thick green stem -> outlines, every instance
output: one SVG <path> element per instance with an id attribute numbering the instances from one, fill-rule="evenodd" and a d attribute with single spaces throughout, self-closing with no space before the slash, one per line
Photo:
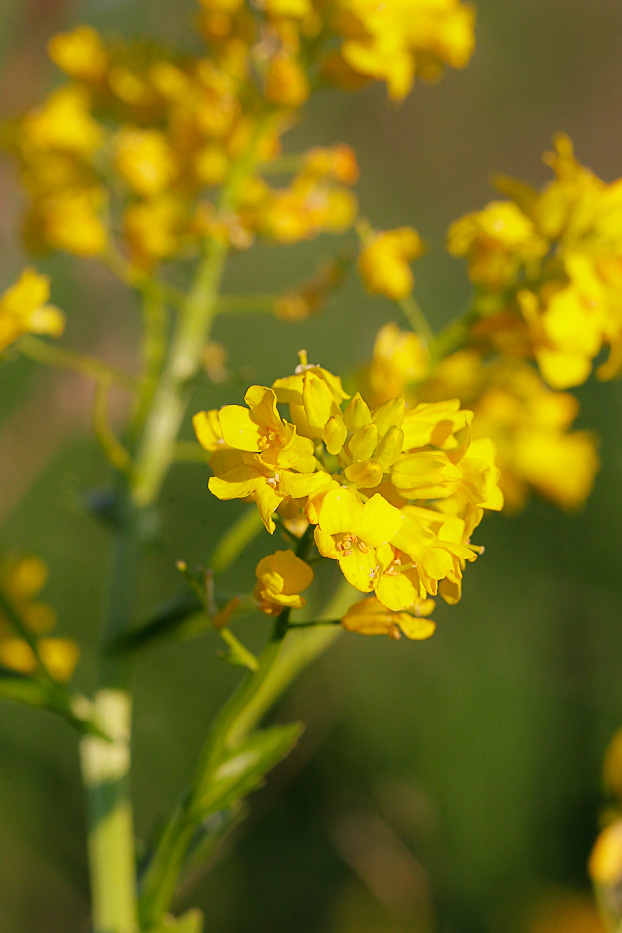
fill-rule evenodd
<path id="1" fill-rule="evenodd" d="M 135 933 L 137 922 L 137 900 L 134 838 L 130 789 L 130 744 L 132 700 L 128 688 L 130 660 L 124 656 L 106 657 L 100 674 L 101 687 L 94 698 L 95 720 L 112 742 L 88 735 L 81 741 L 81 760 L 84 783 L 87 791 L 89 819 L 89 862 L 92 892 L 94 933 Z M 123 504 L 111 568 L 103 638 L 111 639 L 127 629 L 131 621 L 135 573 L 138 556 L 137 519 L 124 483 L 120 495 Z"/>
<path id="2" fill-rule="evenodd" d="M 227 244 L 212 239 L 200 267 L 197 278 L 179 318 L 167 366 L 156 390 L 136 459 L 133 498 L 136 505 L 148 505 L 156 499 L 174 456 L 178 432 L 186 412 L 192 387 L 215 312 L 218 292 L 228 250 Z"/>
<path id="3" fill-rule="evenodd" d="M 123 690 L 101 689 L 94 699 L 96 720 L 112 741 L 108 741 L 92 736 L 84 737 L 81 743 L 81 760 L 83 777 L 89 800 L 89 832 L 88 841 L 94 933 L 136 933 L 137 925 L 134 837 L 129 785 L 131 700 L 129 693 Z"/>

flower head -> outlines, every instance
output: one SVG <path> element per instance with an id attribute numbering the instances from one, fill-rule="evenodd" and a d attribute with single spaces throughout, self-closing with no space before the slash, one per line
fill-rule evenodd
<path id="1" fill-rule="evenodd" d="M 58 336 L 63 333 L 65 322 L 62 312 L 48 302 L 50 291 L 49 279 L 37 273 L 32 269 L 26 269 L 21 275 L 18 281 L 0 296 L 0 352 L 16 340 L 21 334 L 30 333 Z"/>
<path id="2" fill-rule="evenodd" d="M 305 604 L 305 600 L 300 594 L 312 584 L 314 574 L 309 565 L 295 555 L 292 550 L 278 551 L 260 560 L 256 569 L 257 582 L 254 592 L 254 596 L 261 610 L 270 615 L 275 615 L 287 608 L 302 608 Z"/>

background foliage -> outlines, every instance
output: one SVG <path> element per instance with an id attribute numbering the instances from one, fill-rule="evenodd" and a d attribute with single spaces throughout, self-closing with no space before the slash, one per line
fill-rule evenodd
<path id="1" fill-rule="evenodd" d="M 227 859 L 218 864 L 191 900 L 205 910 L 207 930 L 285 933 L 428 933 L 435 913 L 446 933 L 517 932 L 531 930 L 531 906 L 558 889 L 586 889 L 585 862 L 596 831 L 602 752 L 622 716 L 619 552 L 622 536 L 622 385 L 590 383 L 579 390 L 584 423 L 600 433 L 603 467 L 585 511 L 571 517 L 537 501 L 518 517 L 490 516 L 477 533 L 487 552 L 469 572 L 463 602 L 451 611 L 439 604 L 437 634 L 425 644 L 344 637 L 287 698 L 280 716 L 302 716 L 310 724 L 299 749 L 252 802 L 252 814 Z M 579 159 L 608 181 L 622 174 L 622 60 L 619 54 L 622 8 L 612 0 L 479 0 L 476 54 L 466 72 L 448 73 L 437 88 L 419 86 L 401 107 L 388 106 L 381 86 L 350 97 L 327 94 L 315 101 L 304 127 L 290 135 L 291 147 L 345 141 L 355 147 L 362 167 L 361 208 L 381 228 L 413 223 L 434 248 L 415 266 L 418 299 L 437 328 L 462 309 L 469 291 L 464 268 L 441 250 L 448 222 L 490 199 L 489 177 L 497 170 L 540 183 L 546 173 L 538 158 L 558 129 L 571 134 Z M 52 569 L 45 599 L 57 607 L 61 626 L 83 649 L 77 684 L 92 687 L 95 618 L 106 553 L 105 535 L 80 509 L 80 494 L 105 467 L 88 433 L 91 386 L 69 375 L 39 371 L 22 361 L 0 369 L 0 539 L 6 547 L 38 552 Z M 0 707 L 2 866 L 0 873 L 0 926 L 3 932 L 86 930 L 88 905 L 83 806 L 74 738 L 61 723 L 14 705 Z M 208 667 L 216 636 L 198 642 L 154 648 L 138 667 L 135 793 L 139 834 L 151 835 L 153 814 L 165 814 L 183 785 L 207 724 L 238 674 L 230 667 Z M 54 78 L 43 48 L 51 33 L 84 20 L 105 31 L 186 42 L 193 0 L 4 1 L 0 18 L 0 99 L 4 116 L 33 104 Z M 261 316 L 217 321 L 215 337 L 230 348 L 230 383 L 222 388 L 222 404 L 254 381 L 270 384 L 303 346 L 311 359 L 343 374 L 368 358 L 375 331 L 395 310 L 352 285 L 319 318 L 292 326 Z M 57 259 L 37 264 L 54 278 L 54 301 L 68 314 L 67 344 L 123 363 L 136 352 L 136 307 L 115 282 L 89 264 Z M 174 560 L 201 563 L 209 555 L 208 518 L 230 523 L 236 508 L 207 496 L 205 466 L 179 466 L 168 481 L 163 527 L 141 581 L 151 603 L 168 595 L 175 580 Z M 235 291 L 269 289 L 302 279 L 332 247 L 328 239 L 283 250 L 262 245 L 232 262 L 229 285 Z M 9 161 L 0 166 L 0 282 L 12 282 L 24 262 L 16 240 L 19 195 Z M 251 581 L 260 546 L 246 556 L 245 573 Z"/>

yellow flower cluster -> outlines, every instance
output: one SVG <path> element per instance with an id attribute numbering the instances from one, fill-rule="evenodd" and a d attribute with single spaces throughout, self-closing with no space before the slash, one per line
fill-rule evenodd
<path id="1" fill-rule="evenodd" d="M 460 69 L 468 63 L 474 46 L 474 9 L 458 0 L 393 0 L 389 3 L 378 0 L 334 0 L 327 4 L 334 28 L 341 41 L 340 48 L 327 59 L 324 71 L 338 84 L 354 87 L 363 80 L 375 79 L 386 82 L 390 97 L 401 99 L 408 93 L 417 74 L 425 80 L 435 80 L 441 75 L 444 63 Z"/>
<path id="2" fill-rule="evenodd" d="M 561 389 L 582 384 L 591 372 L 593 361 L 605 346 L 609 348 L 609 359 L 596 371 L 600 379 L 612 378 L 622 367 L 622 178 L 608 185 L 575 159 L 571 142 L 566 136 L 556 137 L 556 151 L 544 157 L 555 173 L 555 178 L 540 191 L 511 179 L 500 179 L 497 186 L 512 198 L 508 201 L 496 201 L 454 223 L 449 232 L 448 249 L 455 255 L 468 257 L 471 278 L 477 287 L 480 300 L 484 294 L 488 300 L 487 316 L 473 329 L 472 338 L 486 347 L 536 359 L 542 375 L 551 387 Z"/>
<path id="3" fill-rule="evenodd" d="M 15 125 L 12 142 L 30 200 L 24 228 L 30 247 L 58 249 L 85 256 L 107 256 L 112 248 L 112 229 L 120 228 L 123 246 L 133 262 L 147 268 L 163 261 L 196 254 L 205 235 L 220 235 L 237 247 L 247 247 L 256 235 L 291 243 L 325 231 L 342 232 L 356 217 L 357 205 L 349 189 L 359 176 L 355 156 L 347 146 L 310 150 L 292 181 L 284 187 L 269 185 L 262 176 L 280 151 L 279 136 L 288 128 L 290 107 L 299 105 L 284 73 L 277 79 L 275 72 L 285 66 L 281 55 L 262 58 L 264 31 L 257 27 L 245 4 L 235 5 L 246 26 L 234 23 L 222 36 L 208 35 L 210 47 L 204 56 L 172 60 L 141 46 L 105 45 L 98 33 L 86 25 L 53 38 L 48 49 L 53 60 L 71 79 Z M 239 210 L 217 210 L 209 191 L 226 183 L 262 126 L 257 151 L 258 171 L 238 191 Z M 275 45 L 285 46 L 288 34 L 283 20 L 266 10 Z M 121 217 L 109 217 L 119 203 Z"/>
<path id="4" fill-rule="evenodd" d="M 41 659 L 53 677 L 59 680 L 70 679 L 78 659 L 78 649 L 75 643 L 68 639 L 47 637 L 48 633 L 54 628 L 56 617 L 54 610 L 50 606 L 37 601 L 37 595 L 46 583 L 48 573 L 45 565 L 39 558 L 29 556 L 6 560 L 0 567 L 0 586 L 5 597 L 36 640 L 37 650 Z M 5 618 L 0 608 L 0 665 L 20 673 L 29 674 L 36 670 L 37 662 L 30 645 L 16 634 L 10 619 Z"/>
<path id="5" fill-rule="evenodd" d="M 50 296 L 50 286 L 49 279 L 29 268 L 24 271 L 17 282 L 0 295 L 0 352 L 4 350 L 20 336 L 25 333 L 42 334 L 59 337 L 64 331 L 65 319 L 60 310 L 47 302 Z"/>
<path id="6" fill-rule="evenodd" d="M 376 405 L 399 393 L 405 394 L 411 403 L 459 398 L 474 414 L 472 433 L 475 438 L 491 438 L 495 443 L 500 474 L 499 484 L 505 499 L 505 506 L 511 510 L 522 508 L 531 489 L 568 510 L 582 505 L 590 492 L 598 466 L 595 438 L 589 431 L 570 430 L 580 406 L 575 397 L 569 393 L 552 391 L 542 380 L 536 370 L 524 361 L 512 358 L 485 359 L 475 348 L 465 348 L 449 355 L 432 369 L 428 355 L 420 339 L 413 332 L 401 331 L 396 324 L 386 324 L 379 332 L 375 342 L 371 364 L 365 376 L 367 397 Z"/>
<path id="7" fill-rule="evenodd" d="M 357 204 L 349 189 L 358 175 L 354 154 L 346 147 L 310 150 L 296 176 L 286 185 L 269 185 L 264 176 L 275 175 L 274 160 L 280 156 L 280 138 L 292 123 L 292 112 L 302 106 L 314 88 L 326 83 L 349 89 L 372 79 L 385 80 L 393 97 L 404 97 L 417 73 L 428 79 L 438 76 L 444 63 L 459 67 L 467 63 L 473 44 L 473 11 L 458 0 L 395 0 L 389 6 L 376 0 L 267 0 L 259 5 L 243 0 L 201 0 L 200 28 L 206 47 L 196 56 L 166 55 L 149 45 L 108 43 L 88 25 L 51 38 L 49 56 L 70 80 L 15 124 L 12 143 L 30 201 L 24 224 L 28 245 L 34 249 L 58 249 L 82 256 L 110 258 L 116 247 L 116 237 L 132 262 L 147 271 L 161 262 L 198 255 L 205 235 L 223 237 L 236 248 L 248 247 L 256 235 L 287 243 L 349 228 L 356 216 Z M 213 190 L 226 184 L 253 148 L 257 165 L 237 186 L 235 203 L 221 204 Z"/>
<path id="8" fill-rule="evenodd" d="M 438 592 L 451 604 L 460 598 L 463 563 L 474 560 L 480 550 L 469 542 L 486 509 L 500 509 L 503 503 L 491 441 L 471 438 L 472 412 L 461 410 L 458 401 L 421 404 L 407 411 L 403 397 L 393 398 L 371 410 L 359 393 L 350 399 L 338 378 L 318 365 L 308 365 L 303 355 L 294 375 L 276 380 L 272 387 L 252 386 L 245 395 L 246 407 L 233 405 L 195 415 L 194 426 L 199 441 L 210 454 L 210 491 L 220 499 L 244 499 L 255 501 L 268 532 L 275 531 L 275 512 L 287 521 L 298 517 L 314 526 L 314 542 L 320 555 L 336 561 L 345 577 L 359 592 L 374 593 L 382 606 L 394 612 L 415 608 Z M 399 619 L 389 627 L 392 632 L 409 629 Z M 282 416 L 278 405 L 289 407 L 289 421 Z M 360 627 L 372 628 L 382 623 L 369 621 Z"/>

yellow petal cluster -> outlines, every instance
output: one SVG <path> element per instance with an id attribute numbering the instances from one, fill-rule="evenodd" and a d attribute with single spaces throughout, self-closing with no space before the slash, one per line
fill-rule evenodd
<path id="1" fill-rule="evenodd" d="M 79 656 L 77 645 L 69 639 L 49 637 L 48 633 L 55 627 L 56 615 L 52 607 L 38 601 L 37 596 L 47 581 L 48 573 L 46 565 L 39 558 L 32 556 L 8 558 L 0 566 L 0 586 L 4 596 L 36 639 L 37 650 L 43 662 L 53 676 L 59 680 L 66 680 L 71 677 Z M 10 619 L 4 617 L 0 609 L 0 665 L 20 673 L 29 674 L 36 670 L 37 662 L 30 645 L 17 634 L 12 627 Z"/>
<path id="2" fill-rule="evenodd" d="M 470 545 L 470 538 L 485 510 L 503 507 L 493 445 L 488 440 L 474 440 L 471 435 L 472 413 L 461 409 L 458 401 L 421 404 L 407 411 L 403 397 L 393 398 L 371 410 L 359 393 L 349 399 L 338 378 L 318 365 L 309 365 L 303 353 L 301 364 L 293 375 L 276 380 L 272 388 L 252 386 L 245 395 L 246 407 L 233 405 L 195 415 L 194 424 L 199 441 L 210 454 L 210 491 L 220 499 L 244 498 L 255 501 L 268 532 L 275 531 L 275 511 L 290 520 L 300 514 L 314 527 L 314 541 L 320 556 L 336 561 L 346 579 L 360 592 L 373 593 L 386 609 L 396 612 L 415 607 L 438 592 L 450 603 L 459 600 L 464 563 L 475 559 L 480 549 Z M 282 416 L 278 406 L 287 406 L 290 420 Z"/>
<path id="3" fill-rule="evenodd" d="M 434 600 L 421 600 L 408 612 L 394 612 L 386 608 L 377 598 L 372 596 L 358 602 L 349 608 L 340 622 L 346 630 L 366 635 L 385 634 L 396 641 L 403 634 L 411 640 L 424 640 L 434 635 L 435 623 L 427 617 L 434 609 Z"/>
<path id="4" fill-rule="evenodd" d="M 64 332 L 65 320 L 62 311 L 47 302 L 50 296 L 50 285 L 48 277 L 38 274 L 34 269 L 28 268 L 21 275 L 17 282 L 0 295 L 0 352 L 7 347 L 23 334 L 28 333 L 58 336 Z"/>
<path id="5" fill-rule="evenodd" d="M 511 200 L 491 202 L 481 211 L 467 215 L 454 223 L 448 234 L 448 248 L 454 255 L 468 257 L 470 277 L 480 290 L 478 299 L 487 319 L 474 327 L 473 339 L 486 342 L 489 348 L 507 350 L 510 332 L 514 354 L 534 358 L 546 382 L 557 390 L 582 384 L 589 376 L 595 359 L 604 347 L 609 349 L 609 359 L 596 371 L 600 379 L 612 378 L 622 367 L 622 179 L 607 184 L 576 160 L 569 138 L 559 135 L 555 141 L 555 151 L 544 158 L 554 171 L 555 178 L 538 192 L 522 182 L 501 178 L 497 185 Z"/>
<path id="6" fill-rule="evenodd" d="M 587 430 L 571 430 L 579 411 L 578 401 L 570 393 L 554 391 L 546 385 L 534 367 L 512 355 L 491 359 L 484 358 L 478 348 L 466 348 L 451 354 L 431 368 L 429 357 L 420 339 L 411 332 L 401 331 L 396 324 L 387 324 L 378 332 L 371 363 L 363 378 L 367 395 L 376 405 L 382 403 L 396 393 L 403 393 L 411 405 L 425 401 L 439 402 L 457 398 L 473 412 L 472 437 L 476 439 L 490 438 L 495 444 L 497 465 L 500 471 L 499 483 L 508 509 L 515 511 L 523 507 L 530 493 L 535 492 L 566 509 L 581 507 L 590 493 L 599 464 L 595 437 Z"/>
<path id="7" fill-rule="evenodd" d="M 468 63 L 474 44 L 474 12 L 472 7 L 457 0 L 392 0 L 391 4 L 377 0 L 334 0 L 327 6 L 333 17 L 333 26 L 341 41 L 338 53 L 334 53 L 327 61 L 325 71 L 335 82 L 347 87 L 356 86 L 356 82 L 375 79 L 386 82 L 390 97 L 402 99 L 410 91 L 416 74 L 426 80 L 436 80 L 446 64 L 460 69 Z"/>
<path id="8" fill-rule="evenodd" d="M 416 231 L 408 226 L 394 230 L 372 233 L 367 237 L 359 258 L 359 271 L 366 287 L 370 292 L 384 295 L 391 299 L 399 301 L 411 294 L 414 284 L 414 278 L 409 264 L 423 253 L 423 242 Z"/>
<path id="9" fill-rule="evenodd" d="M 350 189 L 359 176 L 354 153 L 347 147 L 311 148 L 297 168 L 273 166 L 281 153 L 281 138 L 313 90 L 328 82 L 346 89 L 374 79 L 386 81 L 392 97 L 404 97 L 416 73 L 426 78 L 436 78 L 445 63 L 461 68 L 468 60 L 473 42 L 473 11 L 459 0 L 395 0 L 390 5 L 374 0 L 267 0 L 259 5 L 246 0 L 202 0 L 199 28 L 205 43 L 194 55 L 170 56 L 144 42 L 106 42 L 93 27 L 82 25 L 49 40 L 49 55 L 68 80 L 16 123 L 10 140 L 29 199 L 23 228 L 29 248 L 61 250 L 106 261 L 119 249 L 143 272 L 167 261 L 199 257 L 205 236 L 225 240 L 235 248 L 247 248 L 256 236 L 287 244 L 349 229 L 357 217 L 357 203 Z M 408 264 L 420 250 L 414 231 L 404 230 L 382 233 L 361 260 L 371 290 L 402 296 L 412 288 Z M 211 189 L 223 186 L 256 145 L 259 165 L 237 189 L 235 208 Z"/>

